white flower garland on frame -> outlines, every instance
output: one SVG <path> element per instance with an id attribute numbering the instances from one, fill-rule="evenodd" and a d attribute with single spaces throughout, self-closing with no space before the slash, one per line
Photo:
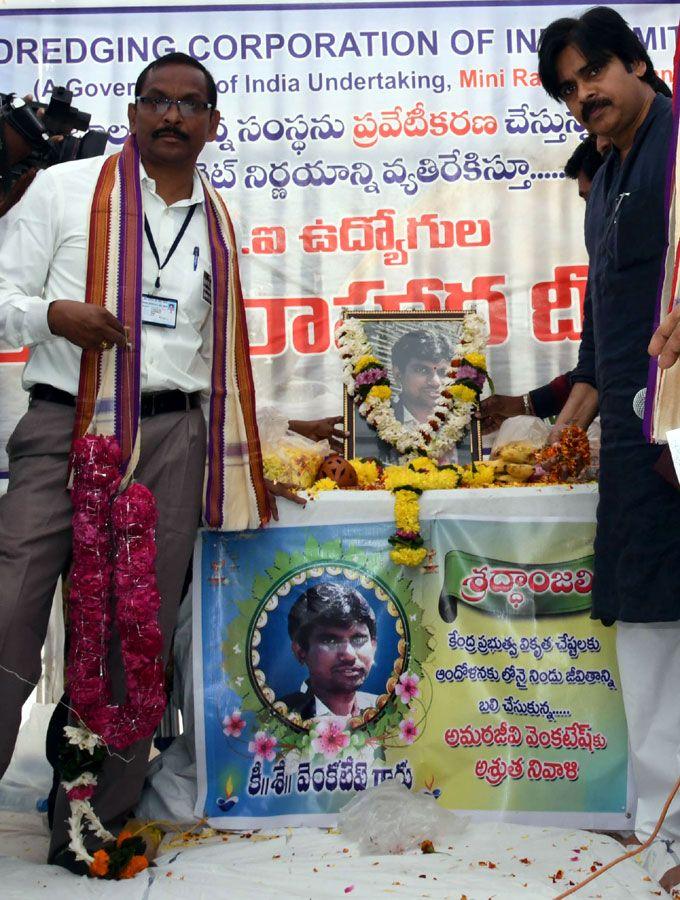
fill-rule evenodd
<path id="1" fill-rule="evenodd" d="M 468 428 L 478 400 L 465 400 L 450 394 L 456 384 L 458 368 L 453 363 L 471 355 L 483 355 L 487 343 L 488 335 L 485 320 L 476 312 L 467 312 L 464 317 L 460 341 L 454 351 L 454 358 L 428 422 L 410 426 L 397 420 L 392 403 L 390 390 L 372 389 L 363 400 L 357 390 L 357 366 L 363 358 L 370 357 L 379 361 L 366 335 L 362 321 L 348 314 L 340 324 L 337 339 L 343 362 L 343 381 L 357 406 L 360 414 L 376 431 L 380 438 L 400 452 L 402 464 L 415 457 L 425 455 L 434 459 L 440 458 L 459 442 Z M 383 366 L 382 385 L 390 385 Z"/>

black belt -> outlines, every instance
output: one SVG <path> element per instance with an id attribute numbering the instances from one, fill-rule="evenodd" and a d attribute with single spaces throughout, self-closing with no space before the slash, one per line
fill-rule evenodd
<path id="1" fill-rule="evenodd" d="M 169 390 L 151 393 L 142 393 L 141 398 L 141 417 L 145 418 L 161 414 L 179 411 L 186 411 L 200 407 L 200 396 L 198 392 L 189 394 L 176 390 Z M 61 390 L 45 384 L 36 384 L 30 390 L 30 400 L 43 400 L 68 406 L 75 407 L 76 399 L 73 395 Z"/>

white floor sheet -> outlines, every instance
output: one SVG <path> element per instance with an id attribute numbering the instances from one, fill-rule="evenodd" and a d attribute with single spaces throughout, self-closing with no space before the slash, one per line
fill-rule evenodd
<path id="1" fill-rule="evenodd" d="M 36 811 L 36 802 L 44 797 L 50 774 L 42 755 L 44 731 L 52 708 L 35 705 L 21 735 L 0 799 L 0 889 L 1 900 L 98 898 L 122 900 L 213 900 L 217 897 L 237 898 L 371 898 L 381 895 L 409 898 L 496 900 L 549 900 L 623 852 L 614 839 L 584 831 L 486 823 L 470 824 L 459 839 L 430 856 L 415 852 L 400 856 L 362 857 L 343 835 L 323 829 L 284 829 L 268 834 L 221 834 L 206 831 L 200 839 L 185 842 L 180 835 L 167 834 L 155 867 L 127 882 L 103 882 L 76 877 L 63 870 L 43 864 L 49 839 L 44 816 Z M 662 891 L 639 864 L 629 859 L 575 895 L 582 900 L 599 897 L 614 900 L 662 896 Z"/>

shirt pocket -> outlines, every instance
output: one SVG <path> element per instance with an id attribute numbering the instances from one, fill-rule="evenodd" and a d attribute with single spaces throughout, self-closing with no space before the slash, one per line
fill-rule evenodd
<path id="1" fill-rule="evenodd" d="M 623 195 L 614 219 L 614 262 L 617 270 L 624 270 L 662 255 L 665 247 L 666 233 L 663 192 L 659 191 L 657 186 L 643 187 Z"/>

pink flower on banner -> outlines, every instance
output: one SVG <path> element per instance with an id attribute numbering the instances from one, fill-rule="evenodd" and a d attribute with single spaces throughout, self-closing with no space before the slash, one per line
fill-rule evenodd
<path id="1" fill-rule="evenodd" d="M 417 698 L 420 694 L 418 685 L 420 680 L 418 675 L 407 672 L 400 676 L 399 680 L 395 687 L 395 692 L 402 702 L 406 705 L 413 699 Z"/>
<path id="2" fill-rule="evenodd" d="M 311 742 L 312 747 L 316 753 L 321 753 L 327 758 L 331 759 L 338 755 L 342 750 L 348 746 L 350 738 L 348 733 L 344 729 L 345 723 L 343 719 L 328 716 L 323 718 L 316 727 L 316 736 Z"/>
<path id="3" fill-rule="evenodd" d="M 277 739 L 266 732 L 260 731 L 255 734 L 253 741 L 249 742 L 248 748 L 249 752 L 255 755 L 256 760 L 262 761 L 272 761 L 275 756 L 275 749 L 277 745 Z"/>
<path id="4" fill-rule="evenodd" d="M 402 741 L 407 744 L 412 744 L 419 733 L 419 730 L 412 718 L 399 722 L 399 727 Z"/>
<path id="5" fill-rule="evenodd" d="M 225 735 L 232 737 L 239 738 L 246 725 L 245 721 L 242 717 L 240 709 L 236 709 L 231 712 L 231 714 L 223 719 L 223 731 Z"/>

